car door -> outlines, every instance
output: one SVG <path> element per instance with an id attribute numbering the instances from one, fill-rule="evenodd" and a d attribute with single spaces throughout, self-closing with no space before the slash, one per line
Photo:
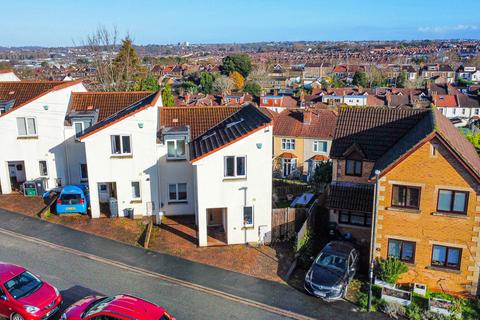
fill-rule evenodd
<path id="1" fill-rule="evenodd" d="M 0 317 L 2 317 L 9 318 L 11 313 L 11 307 L 10 305 L 11 303 L 5 293 L 4 289 L 1 286 L 0 289 Z"/>

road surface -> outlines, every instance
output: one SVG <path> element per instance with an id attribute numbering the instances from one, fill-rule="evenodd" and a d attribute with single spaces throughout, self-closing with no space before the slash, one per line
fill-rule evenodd
<path id="1" fill-rule="evenodd" d="M 128 293 L 151 301 L 164 307 L 179 320 L 186 319 L 289 319 L 266 311 L 202 292 L 140 274 L 63 251 L 53 249 L 42 244 L 37 244 L 0 233 L 0 261 L 14 263 L 24 266 L 55 286 L 61 291 L 66 306 L 83 297 L 90 294 L 96 294 L 113 295 L 121 293 Z"/>

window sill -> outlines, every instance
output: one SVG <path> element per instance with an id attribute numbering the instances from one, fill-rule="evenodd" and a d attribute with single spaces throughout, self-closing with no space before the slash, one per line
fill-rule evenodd
<path id="1" fill-rule="evenodd" d="M 185 158 L 168 158 L 167 156 L 166 161 L 171 162 L 169 161 L 174 162 L 187 161 L 187 159 Z"/>
<path id="2" fill-rule="evenodd" d="M 454 218 L 467 219 L 468 219 L 468 216 L 466 214 L 458 213 L 439 212 L 438 212 L 432 212 L 431 215 L 434 216 L 442 216 Z"/>
<path id="3" fill-rule="evenodd" d="M 168 203 L 169 205 L 184 204 L 188 204 L 188 201 L 169 201 Z"/>
<path id="4" fill-rule="evenodd" d="M 17 140 L 34 140 L 38 139 L 38 136 L 17 136 Z"/>
<path id="5" fill-rule="evenodd" d="M 115 159 L 132 159 L 133 157 L 133 155 L 111 155 L 110 158 Z"/>
<path id="6" fill-rule="evenodd" d="M 138 200 L 132 200 L 131 199 L 130 204 L 137 204 L 142 203 L 142 200 L 140 199 L 136 199 Z"/>
<path id="7" fill-rule="evenodd" d="M 446 268 L 435 266 L 427 266 L 426 269 L 437 271 L 440 271 L 450 273 L 460 274 L 461 272 L 460 270 L 456 269 L 452 269 Z"/>
<path id="8" fill-rule="evenodd" d="M 224 177 L 223 180 L 224 182 L 231 181 L 236 181 L 247 180 L 247 177 L 245 176 L 243 177 Z"/>
<path id="9" fill-rule="evenodd" d="M 407 208 L 397 207 L 389 207 L 385 210 L 389 211 L 402 212 L 418 214 L 420 213 L 420 210 L 418 209 Z"/>
<path id="10" fill-rule="evenodd" d="M 242 230 L 251 230 L 255 229 L 254 226 L 255 225 L 250 225 L 252 226 L 245 226 L 240 229 Z"/>

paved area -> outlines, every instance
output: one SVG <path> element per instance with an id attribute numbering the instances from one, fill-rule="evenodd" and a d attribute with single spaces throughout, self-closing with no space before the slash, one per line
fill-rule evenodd
<path id="1" fill-rule="evenodd" d="M 92 235 L 41 220 L 10 212 L 0 210 L 0 228 L 36 238 L 100 257 L 116 261 L 180 280 L 189 283 L 206 287 L 222 292 L 226 295 L 232 295 L 241 299 L 247 299 L 270 306 L 283 309 L 313 318 L 324 319 L 347 319 L 353 317 L 357 319 L 369 319 L 378 318 L 379 314 L 371 315 L 355 312 L 353 305 L 343 301 L 328 304 L 309 296 L 286 285 L 256 278 L 198 263 L 165 254 L 146 250 Z M 119 279 L 123 289 L 127 290 L 135 286 L 135 280 L 126 277 Z M 70 270 L 77 265 L 57 257 L 50 262 L 53 271 L 56 264 L 65 262 Z M 191 308 L 189 304 L 183 304 L 182 299 L 177 299 L 178 304 L 186 308 Z M 217 310 L 210 306 L 209 311 Z M 0 247 L 5 245 L 2 240 Z M 112 268 L 111 273 L 117 273 Z M 84 272 L 89 273 L 88 269 Z"/>

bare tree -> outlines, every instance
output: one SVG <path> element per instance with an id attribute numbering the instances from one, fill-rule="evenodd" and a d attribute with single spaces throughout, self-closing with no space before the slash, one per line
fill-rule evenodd
<path id="1" fill-rule="evenodd" d="M 223 94 L 228 93 L 235 87 L 234 83 L 232 79 L 226 76 L 222 75 L 222 76 L 217 77 L 213 83 L 213 90 L 217 92 L 219 92 Z"/>
<path id="2" fill-rule="evenodd" d="M 85 45 L 90 52 L 93 64 L 96 69 L 96 77 L 100 87 L 99 89 L 105 91 L 114 91 L 119 89 L 119 78 L 120 76 L 117 71 L 114 62 L 114 58 L 117 53 L 118 42 L 118 32 L 115 26 L 111 31 L 104 26 L 99 26 L 96 31 L 91 34 L 87 37 Z"/>

